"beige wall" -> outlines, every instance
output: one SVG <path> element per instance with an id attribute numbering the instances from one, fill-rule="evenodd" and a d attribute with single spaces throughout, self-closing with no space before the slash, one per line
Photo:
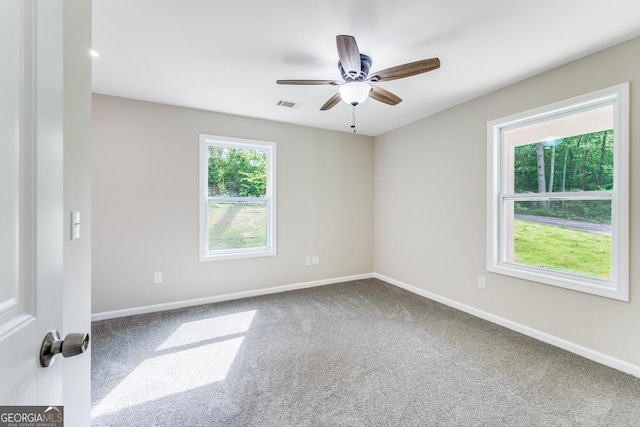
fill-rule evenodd
<path id="1" fill-rule="evenodd" d="M 373 272 L 373 218 L 374 146 L 372 137 L 349 134 L 100 95 L 93 95 L 92 211 L 93 215 L 93 278 L 92 313 L 213 296 Z M 198 251 L 198 137 L 200 133 L 277 142 L 278 255 L 274 257 L 200 263 Z M 320 255 L 320 266 L 305 267 L 305 256 Z M 155 271 L 162 271 L 164 282 L 159 285 L 152 284 Z"/>
<path id="2" fill-rule="evenodd" d="M 635 39 L 414 123 L 376 138 L 375 143 L 375 246 L 376 272 L 388 277 L 555 336 L 636 365 L 640 365 L 640 342 L 637 338 L 640 321 L 640 272 L 636 266 L 640 242 L 639 214 L 640 162 L 640 116 L 637 108 L 640 104 L 640 93 L 635 86 L 640 84 L 640 39 Z M 631 184 L 630 287 L 631 302 L 627 303 L 490 273 L 485 270 L 486 240 L 486 170 L 487 158 L 486 125 L 487 121 L 617 84 L 631 81 L 630 180 Z M 486 291 L 476 288 L 478 275 L 486 276 Z"/>

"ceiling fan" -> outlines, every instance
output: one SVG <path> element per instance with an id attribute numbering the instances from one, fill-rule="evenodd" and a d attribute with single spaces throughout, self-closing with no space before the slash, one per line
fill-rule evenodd
<path id="1" fill-rule="evenodd" d="M 334 80 L 277 80 L 276 84 L 293 85 L 326 85 L 339 86 L 338 92 L 323 105 L 320 110 L 327 110 L 338 104 L 341 99 L 354 107 L 363 102 L 369 97 L 389 105 L 395 105 L 403 101 L 400 97 L 380 87 L 371 85 L 370 83 L 384 82 L 412 76 L 440 68 L 440 61 L 437 57 L 404 64 L 369 74 L 372 60 L 369 56 L 360 53 L 355 38 L 348 35 L 338 35 L 336 39 L 339 58 L 338 67 L 344 81 Z"/>

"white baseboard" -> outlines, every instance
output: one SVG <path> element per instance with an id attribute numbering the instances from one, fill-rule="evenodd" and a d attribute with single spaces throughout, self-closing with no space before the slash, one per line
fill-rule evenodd
<path id="1" fill-rule="evenodd" d="M 515 331 L 551 345 L 558 347 L 604 365 L 640 378 L 640 366 L 635 365 L 560 338 L 515 322 L 455 301 L 374 272 L 373 277 L 411 292 L 467 313 L 472 315 Z"/>
<path id="2" fill-rule="evenodd" d="M 356 280 L 368 279 L 374 277 L 374 273 L 362 274 L 300 283 L 296 284 L 273 287 L 255 290 L 194 299 L 131 308 L 104 312 L 92 314 L 91 320 L 96 321 L 129 316 L 176 309 L 225 301 L 283 292 L 320 286 Z"/>

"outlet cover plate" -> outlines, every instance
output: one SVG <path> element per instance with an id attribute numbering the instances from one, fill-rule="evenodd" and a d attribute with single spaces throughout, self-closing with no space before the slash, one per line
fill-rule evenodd
<path id="1" fill-rule="evenodd" d="M 478 288 L 482 289 L 486 289 L 486 281 L 485 277 L 479 276 L 478 275 L 478 280 L 477 284 Z"/>

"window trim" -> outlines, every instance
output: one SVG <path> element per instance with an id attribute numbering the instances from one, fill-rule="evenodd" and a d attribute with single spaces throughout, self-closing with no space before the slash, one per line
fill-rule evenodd
<path id="1" fill-rule="evenodd" d="M 629 301 L 629 106 L 629 82 L 621 84 L 572 98 L 497 119 L 487 122 L 487 243 L 486 266 L 487 271 L 623 301 Z M 609 196 L 612 204 L 612 277 L 611 281 L 589 278 L 556 271 L 501 262 L 501 240 L 503 223 L 501 204 L 503 195 L 501 186 L 506 173 L 503 163 L 504 149 L 502 138 L 503 130 L 553 117 L 574 113 L 592 105 L 613 101 L 614 111 L 614 189 L 595 192 L 582 192 L 579 197 L 587 199 L 603 195 Z M 551 200 L 566 193 L 552 193 Z"/>
<path id="2" fill-rule="evenodd" d="M 277 220 L 276 212 L 277 208 L 276 197 L 277 182 L 276 173 L 276 142 L 254 140 L 204 134 L 200 134 L 199 140 L 199 257 L 202 262 L 250 258 L 277 255 Z M 263 248 L 241 248 L 217 250 L 211 251 L 207 250 L 208 240 L 208 204 L 209 200 L 208 189 L 208 151 L 207 147 L 212 144 L 229 148 L 254 149 L 266 151 L 267 171 L 266 193 L 264 198 L 256 198 L 256 200 L 267 201 L 267 245 Z"/>

